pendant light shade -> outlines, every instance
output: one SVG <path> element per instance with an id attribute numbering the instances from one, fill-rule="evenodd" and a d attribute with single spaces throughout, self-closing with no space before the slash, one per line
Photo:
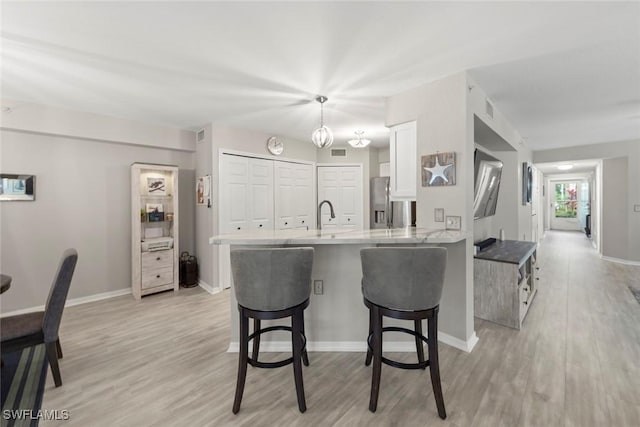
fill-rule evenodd
<path id="1" fill-rule="evenodd" d="M 316 101 L 320 103 L 321 107 L 320 127 L 315 130 L 312 134 L 312 141 L 316 147 L 321 148 L 325 148 L 331 146 L 333 142 L 333 134 L 328 127 L 324 126 L 323 119 L 323 105 L 327 100 L 327 98 L 323 96 L 317 96 Z"/>
<path id="2" fill-rule="evenodd" d="M 356 139 L 353 139 L 348 141 L 349 145 L 355 148 L 363 148 L 369 145 L 371 141 L 368 139 L 361 138 L 365 131 L 355 131 L 356 137 Z"/>

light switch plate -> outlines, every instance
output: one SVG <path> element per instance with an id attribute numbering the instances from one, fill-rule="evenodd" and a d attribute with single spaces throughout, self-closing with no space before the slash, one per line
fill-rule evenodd
<path id="1" fill-rule="evenodd" d="M 444 222 L 444 209 L 442 208 L 435 208 L 434 211 L 434 221 L 437 222 Z"/>
<path id="2" fill-rule="evenodd" d="M 635 204 L 634 207 L 634 212 L 640 212 L 640 204 Z"/>
<path id="3" fill-rule="evenodd" d="M 461 230 L 461 217 L 459 216 L 446 216 L 446 229 L 449 230 Z"/>

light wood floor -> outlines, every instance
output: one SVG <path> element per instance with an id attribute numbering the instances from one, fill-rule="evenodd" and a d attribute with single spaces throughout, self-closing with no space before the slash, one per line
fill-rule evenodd
<path id="1" fill-rule="evenodd" d="M 71 420 L 56 422 L 66 426 L 381 426 L 527 426 L 637 426 L 640 422 L 640 306 L 626 286 L 640 287 L 640 268 L 601 261 L 583 234 L 567 232 L 549 232 L 538 251 L 540 270 L 539 292 L 520 332 L 476 319 L 476 330 L 480 340 L 471 355 L 441 344 L 440 351 L 442 381 L 448 417 L 445 422 L 438 419 L 428 372 L 406 371 L 384 366 L 377 414 L 369 413 L 368 404 L 371 370 L 363 365 L 363 353 L 310 353 L 311 366 L 303 370 L 308 409 L 305 414 L 298 413 L 291 367 L 263 371 L 250 367 L 240 414 L 231 414 L 238 355 L 225 353 L 229 337 L 228 292 L 212 296 L 198 288 L 148 297 L 139 302 L 128 296 L 65 309 L 61 333 L 64 357 L 61 363 L 63 387 L 55 389 L 49 376 L 42 409 L 68 409 Z M 395 354 L 399 358 L 409 360 L 409 355 Z"/>

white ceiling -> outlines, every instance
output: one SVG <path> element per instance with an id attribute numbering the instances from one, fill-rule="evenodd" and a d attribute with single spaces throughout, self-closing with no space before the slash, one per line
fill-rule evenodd
<path id="1" fill-rule="evenodd" d="M 580 173 L 590 173 L 595 171 L 599 161 L 597 160 L 581 160 L 579 161 L 565 161 L 559 162 L 537 163 L 535 164 L 536 168 L 546 175 L 570 175 Z M 560 165 L 573 165 L 572 169 L 564 171 L 557 168 Z"/>
<path id="2" fill-rule="evenodd" d="M 384 114 L 386 97 L 467 69 L 501 112 L 513 123 L 533 150 L 626 139 L 640 138 L 640 3 L 548 2 L 395 3 L 391 2 L 116 2 L 1 2 L 2 75 L 0 83 L 3 97 L 195 130 L 207 123 L 251 129 L 307 141 L 319 121 L 319 105 L 313 100 L 318 93 L 329 97 L 325 110 L 325 123 L 334 130 L 338 144 L 345 142 L 359 128 L 378 146 L 387 142 Z"/>

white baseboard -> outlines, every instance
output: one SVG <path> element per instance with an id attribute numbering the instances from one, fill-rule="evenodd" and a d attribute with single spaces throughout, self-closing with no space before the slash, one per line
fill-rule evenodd
<path id="1" fill-rule="evenodd" d="M 438 332 L 438 340 L 441 342 L 450 346 L 469 353 L 471 352 L 479 340 L 479 339 L 474 331 L 470 338 L 465 341 L 442 332 Z"/>
<path id="2" fill-rule="evenodd" d="M 307 344 L 307 350 L 313 352 L 366 352 L 367 348 L 366 341 L 325 342 L 319 342 L 309 341 Z M 474 332 L 466 342 L 439 331 L 438 336 L 438 341 L 468 353 L 472 351 L 479 339 Z M 416 352 L 415 342 L 411 341 L 395 342 L 392 341 L 383 343 L 383 352 Z M 260 346 L 260 351 L 269 352 L 291 352 L 291 343 L 288 341 L 261 341 Z M 239 342 L 231 342 L 226 352 L 235 353 L 239 352 Z"/>
<path id="3" fill-rule="evenodd" d="M 116 297 L 131 294 L 132 291 L 130 287 L 122 289 L 97 294 L 83 297 L 68 299 L 65 304 L 65 307 L 69 307 Z M 0 314 L 0 317 L 5 317 L 41 311 L 44 311 L 44 305 L 22 309 Z"/>
<path id="4" fill-rule="evenodd" d="M 210 294 L 216 294 L 222 291 L 221 290 L 221 289 L 217 287 L 214 287 L 210 285 L 205 282 L 199 280 L 198 285 L 204 290 Z"/>
<path id="5" fill-rule="evenodd" d="M 640 261 L 634 261 L 617 258 L 600 255 L 600 258 L 603 260 L 617 263 L 627 265 L 636 266 L 640 266 Z"/>

